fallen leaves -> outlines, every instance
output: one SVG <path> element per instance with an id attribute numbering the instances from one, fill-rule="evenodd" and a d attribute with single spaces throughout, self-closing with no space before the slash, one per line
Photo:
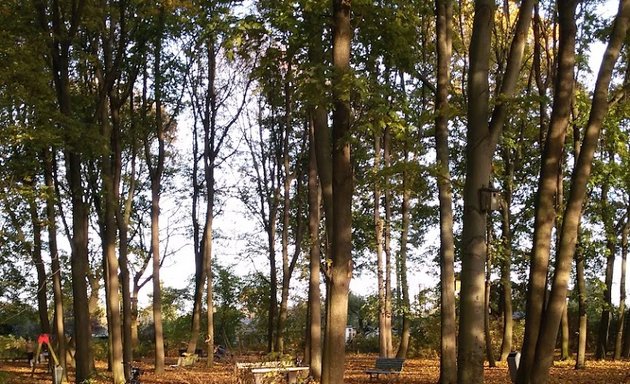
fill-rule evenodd
<path id="1" fill-rule="evenodd" d="M 573 361 L 557 362 L 551 370 L 549 384 L 630 384 L 630 361 L 588 361 L 585 369 L 575 371 Z M 235 383 L 234 362 L 217 362 L 212 369 L 206 368 L 203 359 L 190 368 L 170 367 L 160 376 L 153 374 L 150 360 L 146 360 L 141 365 L 144 373 L 140 380 L 144 384 L 230 384 Z M 40 365 L 35 371 L 35 375 L 31 378 L 31 368 L 25 362 L 1 362 L 0 367 L 0 384 L 47 384 L 51 382 L 51 375 Z M 412 384 L 436 384 L 439 377 L 439 361 L 435 359 L 407 359 L 398 382 Z M 345 384 L 362 384 L 368 382 L 368 375 L 363 371 L 374 366 L 376 355 L 356 354 L 347 354 L 346 359 L 346 369 L 344 380 Z M 506 362 L 498 362 L 496 367 L 485 367 L 484 374 L 486 384 L 510 384 L 508 368 Z M 98 384 L 110 383 L 111 379 L 106 370 L 106 364 L 97 364 L 98 375 L 92 382 Z M 252 360 L 251 356 L 236 357 L 236 360 Z"/>

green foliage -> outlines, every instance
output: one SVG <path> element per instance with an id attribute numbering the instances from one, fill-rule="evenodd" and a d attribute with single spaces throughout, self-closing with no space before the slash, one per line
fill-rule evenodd
<path id="1" fill-rule="evenodd" d="M 27 342 L 24 338 L 11 335 L 0 335 L 0 360 L 11 359 L 20 359 L 24 358 L 26 351 L 26 346 Z"/>

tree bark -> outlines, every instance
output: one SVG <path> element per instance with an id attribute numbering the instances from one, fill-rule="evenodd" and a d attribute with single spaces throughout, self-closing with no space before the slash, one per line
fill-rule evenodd
<path id="1" fill-rule="evenodd" d="M 308 305 L 308 319 L 307 330 L 308 350 L 305 356 L 310 368 L 310 373 L 314 380 L 319 381 L 321 377 L 322 354 L 321 345 L 321 309 L 320 286 L 320 265 L 321 261 L 320 248 L 321 243 L 319 233 L 320 211 L 320 195 L 317 174 L 317 164 L 314 140 L 314 121 L 311 117 L 309 133 L 309 158 L 308 181 L 309 225 L 309 235 L 310 239 L 309 248 L 309 282 Z"/>
<path id="2" fill-rule="evenodd" d="M 554 205 L 554 198 L 557 188 L 557 175 L 560 169 L 560 163 L 569 119 L 574 82 L 573 74 L 575 61 L 575 1 L 566 1 L 559 4 L 560 38 L 558 52 L 558 65 L 551 119 L 544 145 L 541 170 L 535 204 L 535 212 L 534 235 L 530 268 L 530 276 L 528 286 L 526 310 L 527 315 L 522 353 L 518 373 L 517 384 L 529 384 L 532 367 L 537 364 L 534 359 L 536 352 L 536 344 L 539 337 L 541 320 L 543 316 L 551 240 L 551 233 L 555 222 L 556 212 Z M 555 341 L 557 334 L 552 336 Z"/>
<path id="3" fill-rule="evenodd" d="M 603 120 L 608 110 L 608 89 L 612 76 L 613 69 L 618 57 L 627 32 L 630 19 L 630 0 L 621 0 L 619 4 L 619 10 L 614 22 L 609 42 L 597 77 L 590 114 L 579 156 L 571 180 L 571 188 L 563 221 L 560 245 L 557 255 L 555 272 L 549 302 L 540 334 L 535 359 L 537 364 L 533 366 L 531 381 L 536 383 L 545 384 L 548 378 L 548 373 L 553 361 L 553 352 L 557 333 L 566 296 L 571 264 L 576 246 L 576 240 L 583 204 L 586 194 L 588 180 L 590 176 L 593 156 L 596 149 Z"/>
<path id="4" fill-rule="evenodd" d="M 440 233 L 440 268 L 441 338 L 440 371 L 440 384 L 454 384 L 457 380 L 456 334 L 457 330 L 455 304 L 455 274 L 454 270 L 455 248 L 453 229 L 453 218 L 451 180 L 449 165 L 448 131 L 449 107 L 450 62 L 452 50 L 452 22 L 453 2 L 449 0 L 436 0 L 436 18 L 437 52 L 438 63 L 437 70 L 437 79 L 435 131 L 438 195 L 439 201 Z"/>
<path id="5" fill-rule="evenodd" d="M 57 238 L 56 215 L 54 189 L 54 165 L 55 161 L 54 151 L 49 148 L 45 148 L 43 155 L 44 181 L 49 192 L 46 197 L 46 211 L 48 235 L 48 246 L 51 258 L 51 274 L 53 290 L 54 306 L 53 327 L 57 341 L 56 350 L 59 355 L 59 363 L 63 370 L 61 381 L 67 383 L 67 373 L 66 344 L 62 290 L 61 264 L 59 258 Z"/>
<path id="6" fill-rule="evenodd" d="M 585 278 L 585 261 L 583 252 L 579 244 L 575 252 L 576 274 L 576 285 L 578 293 L 579 330 L 578 337 L 578 350 L 577 352 L 575 369 L 582 369 L 586 367 L 586 347 L 588 327 L 587 326 L 587 296 Z M 578 229 L 578 235 L 581 239 L 581 234 Z"/>
<path id="7" fill-rule="evenodd" d="M 63 138 L 66 145 L 65 156 L 67 171 L 68 188 L 70 192 L 73 222 L 71 244 L 72 249 L 71 258 L 71 268 L 73 299 L 74 325 L 74 335 L 76 346 L 76 381 L 80 382 L 90 378 L 91 373 L 90 356 L 90 322 L 88 308 L 86 276 L 89 265 L 88 260 L 88 206 L 83 200 L 84 194 L 82 184 L 81 170 L 82 158 L 79 150 L 81 139 L 76 137 L 71 137 L 67 132 Z M 39 26 L 44 34 L 52 37 L 49 42 L 49 49 L 52 66 L 53 82 L 57 97 L 57 101 L 60 113 L 69 119 L 73 117 L 70 95 L 70 45 L 82 20 L 85 2 L 81 1 L 69 12 L 68 23 L 64 22 L 58 9 L 49 10 L 43 1 L 39 0 L 34 2 Z"/>
<path id="8" fill-rule="evenodd" d="M 37 191 L 34 182 L 30 181 L 33 194 L 28 199 L 30 218 L 33 235 L 33 241 L 31 249 L 31 255 L 33 263 L 35 267 L 37 278 L 37 289 L 36 296 L 38 305 L 37 305 L 40 323 L 40 333 L 50 334 L 51 330 L 48 314 L 48 289 L 47 278 L 48 278 L 42 256 L 42 223 L 34 196 L 37 196 Z M 23 239 L 26 243 L 26 236 L 22 234 Z M 18 227 L 19 232 L 23 231 Z"/>
<path id="9" fill-rule="evenodd" d="M 381 215 L 381 200 L 382 196 L 380 176 L 381 168 L 382 135 L 379 132 L 374 135 L 374 163 L 373 167 L 374 179 L 374 190 L 373 194 L 374 206 L 374 216 L 377 272 L 378 308 L 379 342 L 379 357 L 388 357 L 386 333 L 385 331 L 386 327 L 385 292 L 386 292 L 385 283 L 385 276 L 383 254 L 383 245 L 384 221 Z"/>
<path id="10" fill-rule="evenodd" d="M 409 178 L 409 173 L 406 166 L 409 159 L 408 150 L 405 145 L 405 167 L 403 170 L 403 179 L 402 183 L 403 191 L 401 211 L 402 220 L 402 224 L 400 242 L 400 251 L 398 256 L 400 268 L 400 286 L 402 293 L 402 327 L 399 346 L 396 355 L 397 358 L 406 358 L 410 340 L 411 324 L 410 313 L 411 315 L 411 307 L 409 293 L 409 287 L 407 273 L 407 248 L 409 231 L 411 218 L 410 211 L 410 204 L 411 194 Z"/>
<path id="11" fill-rule="evenodd" d="M 460 317 L 458 345 L 458 383 L 463 384 L 483 383 L 484 341 L 484 327 L 486 244 L 485 240 L 486 224 L 486 212 L 481 209 L 479 195 L 482 188 L 489 187 L 491 172 L 491 159 L 496 145 L 488 126 L 489 88 L 488 76 L 492 26 L 494 15 L 494 1 L 478 0 L 475 4 L 475 11 L 470 48 L 470 64 L 468 80 L 468 95 L 466 155 L 466 178 L 463 197 L 464 201 L 464 214 L 463 218 Z"/>
<path id="12" fill-rule="evenodd" d="M 281 298 L 276 333 L 276 351 L 280 353 L 284 353 L 284 330 L 288 315 L 289 286 L 291 280 L 292 270 L 289 259 L 289 243 L 290 221 L 291 199 L 291 185 L 293 177 L 290 167 L 289 148 L 289 138 L 292 128 L 291 124 L 292 116 L 292 109 L 291 105 L 292 99 L 292 70 L 291 57 L 287 57 L 287 70 L 284 87 L 285 105 L 285 126 L 282 134 L 283 138 L 282 152 L 283 184 L 283 208 L 281 240 L 282 244 L 282 275 Z M 296 251 L 302 245 L 296 242 Z"/>
<path id="13" fill-rule="evenodd" d="M 510 172 L 511 176 L 508 176 L 509 180 L 504 187 L 504 192 L 503 196 L 505 203 L 502 208 L 502 236 L 501 240 L 502 244 L 503 252 L 501 264 L 501 284 L 503 291 L 503 332 L 500 361 L 506 361 L 509 354 L 512 350 L 513 334 L 513 315 L 512 296 L 511 273 L 512 243 L 511 218 L 511 211 L 510 211 L 512 196 L 512 190 L 513 162 L 507 167 L 512 168 Z"/>
<path id="14" fill-rule="evenodd" d="M 148 141 L 145 141 L 145 155 L 151 178 L 151 241 L 153 300 L 154 341 L 155 345 L 154 367 L 155 373 L 160 374 L 164 372 L 165 364 L 164 336 L 163 331 L 161 303 L 160 262 L 160 248 L 159 225 L 161 182 L 164 169 L 165 155 L 165 138 L 161 95 L 163 83 L 161 64 L 163 33 L 165 21 L 165 9 L 162 5 L 158 11 L 158 24 L 159 32 L 156 37 L 154 65 L 155 123 L 158 145 L 157 163 L 153 164 Z"/>
<path id="15" fill-rule="evenodd" d="M 569 330 L 568 307 L 568 299 L 565 304 L 564 309 L 562 314 L 561 325 L 561 338 L 562 342 L 561 347 L 561 360 L 565 361 L 570 358 L 569 340 Z"/>
<path id="16" fill-rule="evenodd" d="M 332 250 L 330 271 L 329 300 L 323 356 L 322 377 L 322 384 L 334 384 L 343 382 L 343 377 L 345 366 L 345 329 L 347 322 L 347 313 L 349 286 L 352 275 L 352 206 L 353 184 L 352 165 L 350 155 L 350 121 L 351 117 L 349 77 L 351 76 L 350 67 L 350 58 L 352 31 L 350 20 L 351 0 L 333 0 L 333 43 L 332 47 L 333 65 L 333 124 L 332 169 L 333 215 Z"/>
<path id="17" fill-rule="evenodd" d="M 491 270 L 494 256 L 491 249 L 491 245 L 493 241 L 493 236 L 491 220 L 487 220 L 487 230 L 486 241 L 488 245 L 487 256 L 485 286 L 484 305 L 484 327 L 486 356 L 490 367 L 497 367 L 492 348 L 492 340 L 490 330 L 490 310 Z"/>
<path id="18" fill-rule="evenodd" d="M 392 194 L 389 182 L 385 179 L 385 196 L 384 203 L 385 215 L 384 238 L 385 269 L 384 284 L 384 328 L 380 331 L 385 334 L 385 341 L 386 357 L 393 357 L 392 324 L 392 283 L 391 262 L 392 258 L 391 254 L 392 210 Z M 391 127 L 387 126 L 384 133 L 384 165 L 386 169 L 391 169 Z"/>
<path id="19" fill-rule="evenodd" d="M 621 359 L 622 355 L 624 332 L 624 325 L 626 321 L 625 315 L 626 287 L 626 279 L 628 252 L 628 238 L 630 231 L 630 221 L 627 217 L 622 231 L 621 246 L 621 258 L 620 293 L 619 306 L 618 310 L 617 331 L 615 342 L 614 359 L 617 360 Z M 630 215 L 630 212 L 626 213 Z"/>
<path id="20" fill-rule="evenodd" d="M 616 240 L 617 234 L 614 226 L 611 208 L 609 200 L 610 180 L 611 175 L 607 175 L 602 182 L 600 202 L 600 212 L 605 231 L 606 241 L 606 267 L 605 271 L 604 306 L 602 310 L 599 325 L 596 351 L 595 358 L 599 360 L 605 359 L 608 351 L 609 332 L 610 332 L 612 301 L 612 286 L 613 282 L 614 266 L 617 244 Z"/>

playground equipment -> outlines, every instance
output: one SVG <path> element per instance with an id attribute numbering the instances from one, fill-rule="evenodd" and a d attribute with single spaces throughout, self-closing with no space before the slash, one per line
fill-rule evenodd
<path id="1" fill-rule="evenodd" d="M 38 344 L 36 352 L 34 356 L 35 360 L 33 363 L 31 377 L 35 376 L 34 375 L 36 364 L 35 362 L 38 360 L 39 356 L 42 351 L 42 346 L 44 343 L 47 347 L 49 355 L 52 356 L 54 362 L 54 366 L 52 370 L 54 384 L 61 384 L 63 373 L 63 367 L 60 366 L 58 359 L 50 342 L 50 334 L 40 334 L 37 339 Z"/>

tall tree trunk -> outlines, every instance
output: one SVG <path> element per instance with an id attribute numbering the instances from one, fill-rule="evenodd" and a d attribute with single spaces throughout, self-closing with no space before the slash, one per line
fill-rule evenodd
<path id="1" fill-rule="evenodd" d="M 117 231 L 116 216 L 118 209 L 118 194 L 117 190 L 115 162 L 109 153 L 118 151 L 118 143 L 114 143 L 118 135 L 113 130 L 107 118 L 106 108 L 103 104 L 103 117 L 101 123 L 101 133 L 105 141 L 110 143 L 110 149 L 101 160 L 101 168 L 102 185 L 104 192 L 104 215 L 102 243 L 105 265 L 107 269 L 105 273 L 106 281 L 105 285 L 109 326 L 109 343 L 111 350 L 111 367 L 114 384 L 124 383 L 125 379 L 123 370 L 122 341 L 122 327 L 120 313 L 119 279 L 118 272 L 119 267 L 116 252 Z"/>
<path id="2" fill-rule="evenodd" d="M 352 199 L 353 192 L 352 167 L 350 155 L 350 122 L 351 116 L 349 79 L 350 73 L 350 58 L 352 31 L 350 20 L 350 1 L 342 0 L 333 0 L 333 43 L 332 47 L 333 65 L 333 123 L 332 134 L 333 138 L 332 155 L 333 215 L 332 250 L 330 272 L 328 311 L 324 344 L 322 374 L 322 384 L 334 384 L 343 382 L 343 377 L 345 366 L 345 329 L 347 322 L 347 313 L 349 286 L 352 275 Z"/>
<path id="3" fill-rule="evenodd" d="M 192 202 L 191 207 L 193 246 L 195 261 L 195 289 L 193 299 L 193 307 L 191 323 L 191 333 L 187 348 L 187 353 L 193 354 L 197 348 L 200 333 L 204 291 L 206 280 L 205 268 L 202 250 L 202 244 L 201 240 L 198 207 L 202 186 L 198 179 L 198 163 L 196 160 L 192 162 L 192 170 L 191 174 L 192 182 Z M 192 151 L 193 159 L 199 159 L 199 140 L 197 130 L 199 115 L 196 108 L 192 108 L 193 117 L 192 140 Z"/>
<path id="4" fill-rule="evenodd" d="M 283 212 L 282 223 L 283 227 L 281 236 L 282 248 L 282 268 L 283 274 L 282 278 L 281 297 L 276 334 L 276 351 L 284 354 L 284 330 L 288 315 L 289 288 L 292 271 L 290 267 L 289 254 L 289 237 L 290 221 L 291 199 L 291 184 L 293 176 L 291 175 L 289 152 L 289 139 L 292 128 L 291 119 L 292 121 L 292 66 L 290 55 L 286 60 L 287 70 L 284 87 L 285 105 L 285 130 L 283 134 L 282 159 L 283 169 Z M 299 249 L 300 244 L 296 243 L 296 249 Z"/>
<path id="5" fill-rule="evenodd" d="M 495 6 L 494 1 L 476 0 L 470 50 L 470 64 L 468 80 L 468 119 L 466 153 L 466 178 L 463 195 L 464 203 L 464 215 L 463 219 L 460 315 L 458 346 L 458 383 L 463 384 L 483 383 L 484 341 L 485 276 L 486 254 L 486 212 L 481 209 L 479 196 L 481 189 L 489 187 L 491 172 L 491 160 L 496 144 L 488 126 L 489 88 L 488 76 L 492 26 Z"/>
<path id="6" fill-rule="evenodd" d="M 613 69 L 618 57 L 627 32 L 630 19 L 630 0 L 621 0 L 619 4 L 619 10 L 614 22 L 608 45 L 597 77 L 590 114 L 579 156 L 571 180 L 571 188 L 563 221 L 560 245 L 557 255 L 555 272 L 549 302 L 538 340 L 535 358 L 536 363 L 533 367 L 531 378 L 532 382 L 543 384 L 547 382 L 549 370 L 553 361 L 553 351 L 563 308 L 565 302 L 570 274 L 570 269 L 576 246 L 576 241 L 582 208 L 586 194 L 588 180 L 590 176 L 593 156 L 596 149 L 603 120 L 608 110 L 608 89 L 612 76 Z"/>
<path id="7" fill-rule="evenodd" d="M 398 256 L 400 268 L 400 286 L 402 293 L 402 327 L 399 346 L 396 355 L 397 358 L 406 358 L 410 340 L 411 322 L 410 316 L 411 310 L 409 291 L 409 287 L 407 275 L 407 248 L 410 223 L 410 204 L 411 194 L 409 177 L 409 173 L 407 169 L 407 163 L 409 159 L 408 150 L 405 144 L 405 167 L 403 171 L 403 191 L 401 211 L 402 221 L 400 244 L 400 251 Z"/>
<path id="8" fill-rule="evenodd" d="M 488 61 L 495 5 L 493 1 L 477 0 L 475 4 L 475 12 L 470 47 L 470 63 L 467 94 L 468 102 L 468 121 L 466 155 L 466 180 L 464 188 L 464 215 L 462 240 L 463 248 L 460 335 L 458 349 L 458 382 L 462 384 L 483 382 L 483 341 L 479 335 L 483 335 L 483 317 L 481 312 L 484 306 L 484 274 L 486 251 L 484 238 L 486 214 L 480 210 L 479 195 L 481 189 L 489 186 L 491 170 L 491 160 L 507 116 L 508 100 L 513 96 L 519 74 L 534 4 L 534 0 L 524 0 L 521 4 L 499 95 L 488 127 L 488 102 L 489 92 L 488 79 L 489 65 Z"/>
<path id="9" fill-rule="evenodd" d="M 617 360 L 621 359 L 622 353 L 624 330 L 624 325 L 626 321 L 625 315 L 626 287 L 626 277 L 628 253 L 628 238 L 630 231 L 630 219 L 626 217 L 626 222 L 622 229 L 621 248 L 621 258 L 620 293 L 619 306 L 618 310 L 617 331 L 615 342 L 614 359 Z M 627 215 L 630 214 L 628 211 Z"/>
<path id="10" fill-rule="evenodd" d="M 129 252 L 128 241 L 129 231 L 129 227 L 136 185 L 136 173 L 137 143 L 135 135 L 136 125 L 132 123 L 131 131 L 132 129 L 131 161 L 131 168 L 129 178 L 129 184 L 127 188 L 127 193 L 124 199 L 124 203 L 119 205 L 119 209 L 117 213 L 117 221 L 119 237 L 119 252 L 120 280 L 122 301 L 123 333 L 123 357 L 125 377 L 129 377 L 130 371 L 130 365 L 133 360 L 133 338 L 132 325 L 133 323 L 130 273 L 128 256 Z M 133 119 L 134 104 L 133 97 L 130 97 L 130 113 Z"/>
<path id="11" fill-rule="evenodd" d="M 69 185 L 71 192 L 73 218 L 72 233 L 72 253 L 71 260 L 73 303 L 76 370 L 76 381 L 80 382 L 89 378 L 92 372 L 90 342 L 91 334 L 89 306 L 87 291 L 87 272 L 89 267 L 88 256 L 88 209 L 87 204 L 83 202 L 83 194 L 81 176 L 81 157 L 77 154 L 69 153 L 66 157 L 67 161 Z"/>
<path id="12" fill-rule="evenodd" d="M 384 265 L 383 254 L 383 236 L 385 223 L 381 214 L 382 182 L 379 176 L 381 173 L 381 165 L 382 137 L 380 133 L 374 134 L 374 161 L 373 170 L 375 179 L 374 182 L 374 192 L 373 196 L 374 204 L 374 216 L 375 234 L 376 252 L 377 274 L 378 307 L 379 341 L 379 357 L 388 357 L 386 330 L 386 306 L 385 302 L 386 290 Z"/>
<path id="13" fill-rule="evenodd" d="M 208 75 L 204 114 L 204 176 L 206 188 L 206 211 L 202 244 L 202 258 L 204 265 L 204 272 L 206 283 L 206 333 L 207 367 L 213 367 L 214 358 L 214 309 L 212 264 L 214 207 L 215 191 L 215 163 L 218 149 L 216 144 L 217 116 L 216 71 L 217 71 L 216 62 L 217 51 L 215 34 L 210 34 L 207 43 Z M 203 279 L 200 284 L 203 285 Z"/>
<path id="14" fill-rule="evenodd" d="M 565 304 L 564 309 L 562 314 L 561 325 L 561 338 L 562 342 L 561 347 L 561 360 L 565 361 L 570 358 L 569 340 L 569 330 L 568 307 L 568 299 Z"/>
<path id="15" fill-rule="evenodd" d="M 435 128 L 438 196 L 440 208 L 439 212 L 440 220 L 440 261 L 441 343 L 440 366 L 440 384 L 454 384 L 457 380 L 456 334 L 457 330 L 455 304 L 455 274 L 454 270 L 455 248 L 453 229 L 453 218 L 451 180 L 449 166 L 448 130 L 449 112 L 448 89 L 450 82 L 450 63 L 452 48 L 452 22 L 453 2 L 449 0 L 436 0 L 436 24 L 438 64 L 437 69 L 436 113 Z"/>
<path id="16" fill-rule="evenodd" d="M 74 335 L 76 346 L 76 381 L 80 382 L 89 378 L 91 373 L 90 356 L 90 323 L 88 306 L 86 276 L 89 267 L 88 258 L 88 206 L 83 200 L 84 193 L 82 183 L 82 159 L 79 151 L 81 138 L 70 137 L 68 129 L 63 139 L 67 147 L 65 152 L 66 172 L 70 194 L 73 219 L 71 245 L 71 270 L 73 295 L 74 329 Z M 72 9 L 68 18 L 69 22 L 64 22 L 58 9 L 48 9 L 46 3 L 42 1 L 35 1 L 34 5 L 36 10 L 39 26 L 44 34 L 53 38 L 48 42 L 52 67 L 53 81 L 60 113 L 69 119 L 73 117 L 70 95 L 70 82 L 69 78 L 70 64 L 70 44 L 75 35 L 83 16 L 84 5 L 83 1 Z"/>
<path id="17" fill-rule="evenodd" d="M 392 217 L 392 194 L 389 182 L 385 179 L 385 196 L 384 203 L 385 215 L 384 238 L 385 269 L 384 284 L 384 303 L 385 319 L 384 328 L 380 331 L 385 334 L 386 357 L 393 357 L 392 325 L 392 319 L 393 315 L 392 310 L 392 269 L 391 265 L 392 255 L 391 247 Z M 387 126 L 384 133 L 384 165 L 386 169 L 391 169 L 391 127 Z"/>
<path id="18" fill-rule="evenodd" d="M 484 330 L 485 338 L 486 356 L 490 367 L 497 367 L 492 349 L 492 340 L 490 330 L 490 309 L 491 271 L 493 259 L 493 254 L 491 249 L 491 245 L 493 241 L 492 225 L 490 219 L 487 222 L 487 230 L 486 241 L 488 245 L 486 269 L 484 304 Z"/>
<path id="19" fill-rule="evenodd" d="M 587 335 L 588 330 L 587 323 L 587 302 L 586 304 L 587 295 L 585 277 L 585 257 L 581 246 L 582 240 L 582 232 L 578 226 L 577 234 L 578 238 L 574 257 L 576 268 L 576 287 L 578 295 L 578 317 L 579 315 L 578 343 L 575 370 L 585 368 Z M 573 124 L 573 143 L 574 151 L 573 156 L 576 163 L 579 156 L 581 146 L 580 129 L 577 124 Z M 578 114 L 575 105 L 575 96 L 574 94 L 573 109 L 574 120 Z"/>
<path id="20" fill-rule="evenodd" d="M 46 197 L 46 211 L 48 235 L 48 246 L 51 258 L 51 274 L 53 290 L 54 306 L 53 327 L 57 341 L 56 350 L 59 355 L 59 362 L 63 370 L 61 381 L 67 383 L 67 377 L 66 340 L 65 333 L 61 269 L 57 241 L 56 213 L 55 206 L 54 185 L 54 164 L 56 160 L 52 149 L 46 148 L 43 153 L 44 177 L 45 184 L 49 192 Z"/>
<path id="21" fill-rule="evenodd" d="M 566 133 L 568 126 L 574 82 L 575 46 L 575 1 L 559 2 L 560 38 L 558 52 L 558 64 L 552 112 L 543 152 L 541 171 L 535 203 L 535 212 L 534 234 L 527 297 L 526 311 L 527 315 L 522 353 L 518 373 L 517 384 L 529 384 L 532 367 L 537 364 L 534 359 L 536 352 L 536 344 L 539 337 L 541 320 L 543 316 L 543 306 L 547 283 L 547 276 L 552 229 L 555 223 L 556 211 L 554 207 L 554 198 L 557 188 L 557 175 L 560 169 L 560 164 Z M 554 343 L 557 335 L 553 335 Z"/>
<path id="22" fill-rule="evenodd" d="M 617 234 L 613 223 L 613 219 L 609 199 L 608 195 L 610 187 L 610 174 L 609 177 L 605 177 L 602 183 L 600 203 L 602 221 L 604 226 L 606 238 L 606 262 L 604 296 L 604 305 L 602 309 L 599 325 L 595 358 L 599 360 L 605 359 L 608 351 L 609 332 L 610 332 L 612 301 L 612 289 L 614 269 L 614 265 L 616 253 L 616 240 Z"/>
<path id="23" fill-rule="evenodd" d="M 512 245 L 511 218 L 511 211 L 510 211 L 512 196 L 512 181 L 511 176 L 507 176 L 511 179 L 506 183 L 508 188 L 504 188 L 503 198 L 505 203 L 502 207 L 502 236 L 501 240 L 503 252 L 501 263 L 501 284 L 503 291 L 503 331 L 500 361 L 506 361 L 509 354 L 512 350 L 513 334 L 513 316 L 512 295 L 511 272 Z M 513 175 L 513 162 L 508 167 L 512 168 L 511 174 Z"/>
<path id="24" fill-rule="evenodd" d="M 150 171 L 151 187 L 151 240 L 153 299 L 153 310 L 155 353 L 154 359 L 155 363 L 155 373 L 160 374 L 164 372 L 165 362 L 164 337 L 162 319 L 160 272 L 160 248 L 159 225 L 161 182 L 164 169 L 165 155 L 165 139 L 162 103 L 162 89 L 163 83 L 161 63 L 163 32 L 165 21 L 165 7 L 161 5 L 158 12 L 158 27 L 160 31 L 156 37 L 154 72 L 155 118 L 155 127 L 157 135 L 158 145 L 157 163 L 153 164 L 148 141 L 145 141 L 145 149 L 147 165 Z"/>
<path id="25" fill-rule="evenodd" d="M 309 213 L 309 235 L 310 239 L 309 254 L 309 278 L 308 311 L 307 338 L 309 348 L 305 356 L 310 368 L 310 373 L 314 380 L 319 381 L 321 377 L 322 354 L 321 343 L 321 310 L 320 287 L 320 266 L 321 260 L 320 249 L 321 243 L 319 233 L 320 211 L 320 195 L 317 174 L 317 165 L 314 141 L 314 119 L 312 118 L 310 123 L 309 148 L 308 191 Z"/>
<path id="26" fill-rule="evenodd" d="M 581 369 L 585 368 L 586 356 L 586 348 L 588 327 L 587 326 L 587 296 L 585 278 L 585 257 L 583 251 L 579 245 L 578 246 L 575 253 L 576 273 L 576 284 L 578 295 L 579 330 L 578 333 L 578 346 L 576 360 L 575 369 Z M 581 239 L 581 234 L 578 229 L 578 235 Z"/>
<path id="27" fill-rule="evenodd" d="M 41 221 L 34 196 L 37 196 L 37 191 L 34 182 L 30 181 L 33 195 L 28 200 L 33 240 L 31 251 L 32 260 L 35 267 L 37 278 L 37 290 L 36 295 L 38 306 L 37 305 L 40 323 L 40 332 L 49 334 L 51 330 L 48 314 L 48 291 L 47 278 L 48 278 L 42 256 L 42 221 Z M 24 241 L 26 241 L 26 236 L 22 234 Z M 22 232 L 20 228 L 18 232 Z"/>

